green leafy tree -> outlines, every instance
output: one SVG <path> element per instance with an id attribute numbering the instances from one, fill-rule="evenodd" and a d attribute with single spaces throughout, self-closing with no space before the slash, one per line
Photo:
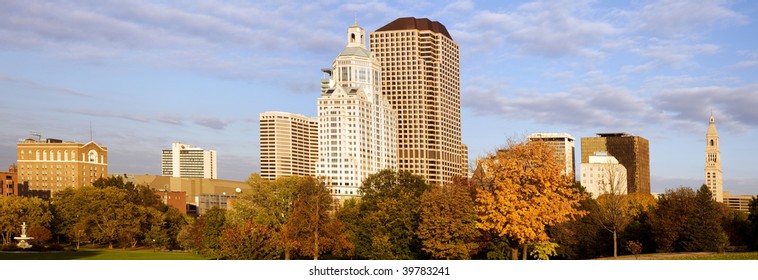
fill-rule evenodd
<path id="1" fill-rule="evenodd" d="M 198 223 L 203 226 L 202 228 L 202 253 L 207 256 L 217 258 L 221 257 L 222 253 L 220 249 L 219 237 L 223 228 L 224 228 L 226 220 L 225 215 L 225 210 L 215 206 L 202 215 L 199 219 L 202 219 L 202 223 Z"/>
<path id="2" fill-rule="evenodd" d="M 468 259 L 478 246 L 476 242 L 479 232 L 476 226 L 477 216 L 473 199 L 468 188 L 468 182 L 463 179 L 456 179 L 453 184 L 442 186 L 436 186 L 422 195 L 420 205 L 421 211 L 420 216 L 421 220 L 416 231 L 417 236 L 422 240 L 423 250 L 430 254 L 432 258 L 443 259 Z"/>
<path id="3" fill-rule="evenodd" d="M 722 228 L 721 224 L 723 217 L 723 213 L 720 208 L 720 204 L 712 199 L 712 193 L 707 185 L 703 184 L 696 194 L 695 201 L 695 206 L 684 229 L 684 238 L 682 246 L 685 251 L 701 251 L 722 252 L 728 244 L 728 237 Z"/>
<path id="4" fill-rule="evenodd" d="M 758 250 L 758 196 L 754 196 L 749 204 L 749 211 L 748 220 L 750 224 L 750 240 L 752 240 L 748 245 L 753 251 Z"/>
<path id="5" fill-rule="evenodd" d="M 328 236 L 321 235 L 321 229 L 331 219 L 327 214 L 332 208 L 332 199 L 325 187 L 314 178 L 297 176 L 281 177 L 271 181 L 264 180 L 257 174 L 252 174 L 247 181 L 251 186 L 251 191 L 242 193 L 239 198 L 233 201 L 228 215 L 231 225 L 243 223 L 251 219 L 258 224 L 275 229 L 279 232 L 278 241 L 284 254 L 284 259 L 290 259 L 294 253 L 316 258 L 327 248 L 320 246 Z"/>
<path id="6" fill-rule="evenodd" d="M 422 242 L 415 234 L 419 224 L 420 202 L 421 195 L 431 187 L 424 182 L 422 177 L 404 171 L 398 172 L 390 170 L 384 170 L 366 178 L 360 189 L 362 196 L 357 215 L 360 222 L 354 223 L 342 220 L 348 227 L 351 241 L 358 256 L 374 259 L 416 259 L 421 257 Z"/>
<path id="7" fill-rule="evenodd" d="M 12 237 L 20 235 L 22 223 L 26 223 L 28 227 L 42 226 L 47 227 L 52 219 L 52 215 L 48 203 L 38 198 L 31 198 L 15 196 L 0 196 L 0 235 L 2 236 L 3 244 L 9 244 L 13 240 Z"/>
<path id="8" fill-rule="evenodd" d="M 695 212 L 695 192 L 689 188 L 681 187 L 673 190 L 668 190 L 658 199 L 657 206 L 651 216 L 651 229 L 653 234 L 653 238 L 657 246 L 656 251 L 662 252 L 685 251 L 682 245 L 684 230 L 689 221 L 690 213 Z"/>

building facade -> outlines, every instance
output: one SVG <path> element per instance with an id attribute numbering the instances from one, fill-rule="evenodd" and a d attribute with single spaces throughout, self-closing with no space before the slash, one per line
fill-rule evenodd
<path id="1" fill-rule="evenodd" d="M 721 163 L 718 134 L 716 130 L 714 117 L 711 115 L 708 129 L 706 135 L 706 145 L 705 152 L 706 156 L 704 173 L 705 183 L 711 191 L 715 200 L 719 202 L 724 202 L 723 187 L 723 183 Z"/>
<path id="2" fill-rule="evenodd" d="M 54 139 L 27 139 L 17 143 L 17 163 L 18 181 L 27 182 L 30 189 L 47 190 L 53 192 L 71 187 L 90 186 L 96 179 L 108 177 L 108 148 L 91 141 L 85 144 Z"/>
<path id="3" fill-rule="evenodd" d="M 758 196 L 748 195 L 732 195 L 728 192 L 723 192 L 723 203 L 729 207 L 730 209 L 740 211 L 745 213 L 749 213 L 750 205 L 752 199 Z"/>
<path id="4" fill-rule="evenodd" d="M 617 159 L 620 164 L 623 165 L 627 173 L 627 189 L 628 193 L 633 193 L 637 192 L 646 193 L 650 193 L 650 173 L 649 150 L 649 144 L 648 140 L 639 136 L 635 136 L 624 133 L 597 133 L 598 137 L 591 137 L 581 138 L 581 163 L 589 163 L 589 157 L 599 153 L 604 152 Z"/>
<path id="5" fill-rule="evenodd" d="M 627 169 L 614 157 L 609 155 L 605 152 L 598 152 L 588 158 L 588 163 L 580 163 L 581 184 L 587 192 L 591 193 L 594 199 L 603 194 L 627 194 Z"/>
<path id="6" fill-rule="evenodd" d="M 186 206 L 186 214 L 196 216 L 206 210 L 205 206 L 213 207 L 212 203 L 208 202 L 214 199 L 226 197 L 229 195 L 237 195 L 244 191 L 250 191 L 252 187 L 245 182 L 227 180 L 200 178 L 181 178 L 169 176 L 148 175 L 136 174 L 124 174 L 124 180 L 133 184 L 147 186 L 157 192 L 167 204 L 172 205 L 180 209 L 180 205 L 182 200 L 181 196 L 183 193 Z M 218 204 L 222 208 L 227 206 Z M 200 205 L 201 201 L 206 204 Z"/>
<path id="7" fill-rule="evenodd" d="M 317 176 L 325 182 L 334 196 L 340 199 L 360 196 L 359 187 L 365 178 L 384 169 L 397 169 L 397 121 L 395 112 L 384 95 L 382 83 L 382 69 L 376 57 L 365 47 L 365 31 L 355 23 L 347 29 L 347 47 L 333 60 L 332 69 L 324 72 L 329 74 L 328 81 L 322 81 L 322 93 L 318 99 L 318 159 L 315 166 Z"/>
<path id="8" fill-rule="evenodd" d="M 398 166 L 400 170 L 423 176 L 431 184 L 441 184 L 450 182 L 452 177 L 457 175 L 466 176 L 468 167 L 462 157 L 467 157 L 461 138 L 460 85 L 459 48 L 446 29 L 441 23 L 424 18 L 420 19 L 410 17 L 398 19 L 378 29 L 370 34 L 370 48 L 382 66 L 381 83 L 382 91 L 397 113 L 398 127 Z"/>
<path id="9" fill-rule="evenodd" d="M 174 142 L 171 149 L 162 150 L 162 175 L 183 178 L 200 178 L 217 179 L 217 155 L 215 150 L 210 150 L 206 151 L 201 148 L 181 143 Z"/>
<path id="10" fill-rule="evenodd" d="M 318 118 L 311 118 L 298 114 L 282 112 L 264 112 L 259 115 L 260 125 L 260 155 L 261 177 L 270 180 L 283 176 L 315 176 L 315 165 L 318 155 Z"/>
<path id="11" fill-rule="evenodd" d="M 564 169 L 563 174 L 574 178 L 575 168 L 575 140 L 571 135 L 564 133 L 534 133 L 528 136 L 528 141 L 542 141 L 544 142 L 553 149 L 556 157 L 565 168 Z"/>

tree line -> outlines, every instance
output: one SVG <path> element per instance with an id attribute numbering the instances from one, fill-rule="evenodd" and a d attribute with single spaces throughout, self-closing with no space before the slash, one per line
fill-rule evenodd
<path id="1" fill-rule="evenodd" d="M 689 188 L 669 189 L 657 199 L 648 194 L 626 194 L 611 190 L 594 199 L 572 178 L 562 173 L 563 165 L 555 159 L 550 148 L 542 142 L 510 142 L 503 148 L 482 158 L 472 178 L 456 178 L 446 185 L 429 185 L 422 177 L 406 172 L 384 170 L 365 179 L 360 189 L 361 197 L 336 204 L 327 187 L 317 178 L 296 176 L 264 181 L 258 174 L 251 175 L 246 182 L 253 187 L 228 203 L 228 209 L 213 208 L 197 218 L 191 218 L 164 204 L 149 188 L 126 183 L 119 177 L 98 180 L 92 187 L 73 188 L 57 192 L 50 203 L 34 198 L 0 197 L 0 228 L 4 244 L 10 244 L 23 220 L 31 225 L 28 235 L 40 234 L 36 242 L 42 244 L 49 240 L 78 246 L 85 242 L 111 247 L 148 247 L 186 250 L 216 259 L 397 259 L 582 259 L 641 253 L 695 251 L 758 250 L 758 197 L 753 199 L 749 214 L 730 210 L 722 204 L 712 200 L 710 190 L 704 186 L 696 191 Z"/>

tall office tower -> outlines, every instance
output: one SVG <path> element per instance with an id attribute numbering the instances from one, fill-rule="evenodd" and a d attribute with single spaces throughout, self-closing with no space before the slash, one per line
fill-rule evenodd
<path id="1" fill-rule="evenodd" d="M 706 147 L 705 151 L 706 155 L 705 168 L 704 172 L 705 178 L 705 183 L 710 189 L 714 199 L 718 202 L 724 202 L 723 190 L 722 170 L 720 160 L 719 138 L 716 130 L 714 117 L 711 115 L 708 129 L 706 135 Z"/>
<path id="2" fill-rule="evenodd" d="M 441 23 L 424 18 L 420 19 L 410 17 L 398 19 L 378 29 L 370 34 L 370 46 L 382 66 L 382 89 L 397 113 L 398 119 L 398 158 L 399 169 L 423 176 L 430 184 L 441 184 L 450 182 L 452 176 L 462 175 L 464 161 L 460 158 L 464 152 L 461 137 L 459 47 Z"/>
<path id="3" fill-rule="evenodd" d="M 588 157 L 588 163 L 580 163 L 581 177 L 580 182 L 587 192 L 591 193 L 593 198 L 597 198 L 599 195 L 608 193 L 617 194 L 627 194 L 627 172 L 625 167 L 614 157 L 609 155 L 605 152 L 596 152 L 595 154 Z"/>
<path id="4" fill-rule="evenodd" d="M 70 187 L 90 186 L 96 179 L 108 176 L 108 148 L 91 141 L 85 144 L 55 139 L 39 139 L 26 139 L 17 144 L 17 174 L 19 182 L 29 181 L 29 188 L 44 190 L 56 191 Z"/>
<path id="5" fill-rule="evenodd" d="M 571 135 L 564 133 L 534 133 L 528 136 L 528 141 L 543 141 L 553 149 L 556 157 L 565 168 L 563 174 L 574 178 L 575 170 L 575 140 Z"/>
<path id="6" fill-rule="evenodd" d="M 310 118 L 300 114 L 281 112 L 264 112 L 259 115 L 260 125 L 260 162 L 262 178 L 272 180 L 278 177 L 295 175 L 302 176 L 315 176 L 315 165 L 318 154 L 318 122 L 316 118 Z"/>
<path id="7" fill-rule="evenodd" d="M 650 193 L 650 174 L 649 151 L 649 144 L 648 140 L 639 136 L 635 136 L 624 133 L 597 133 L 598 137 L 591 137 L 581 138 L 581 163 L 589 163 L 589 157 L 594 155 L 599 152 L 604 152 L 618 160 L 620 164 L 624 166 L 627 172 L 627 189 L 628 193 Z"/>
<path id="8" fill-rule="evenodd" d="M 333 195 L 340 199 L 360 196 L 358 189 L 365 178 L 384 169 L 396 169 L 397 161 L 396 115 L 382 92 L 381 78 L 382 70 L 377 60 L 365 46 L 365 31 L 356 24 L 348 27 L 346 48 L 337 56 L 333 62 L 327 87 L 318 99 L 318 160 L 316 164 L 316 175 L 325 180 Z"/>
<path id="9" fill-rule="evenodd" d="M 171 149 L 162 150 L 162 175 L 180 178 L 199 178 L 218 179 L 217 174 L 217 154 L 215 150 L 210 150 L 206 151 L 201 148 L 181 143 L 174 142 Z"/>

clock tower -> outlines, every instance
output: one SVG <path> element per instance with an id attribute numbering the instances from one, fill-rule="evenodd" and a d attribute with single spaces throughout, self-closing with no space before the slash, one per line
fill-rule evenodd
<path id="1" fill-rule="evenodd" d="M 705 151 L 706 155 L 705 168 L 705 183 L 710 189 L 713 194 L 713 198 L 718 202 L 723 202 L 723 186 L 721 162 L 719 146 L 719 138 L 716 130 L 714 117 L 711 115 L 708 129 L 706 135 L 706 147 Z"/>

